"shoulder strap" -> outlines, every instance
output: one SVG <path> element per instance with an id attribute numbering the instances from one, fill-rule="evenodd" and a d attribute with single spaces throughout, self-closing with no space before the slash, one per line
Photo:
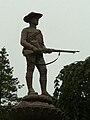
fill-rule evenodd
<path id="1" fill-rule="evenodd" d="M 33 39 L 35 39 L 38 34 L 40 34 L 40 32 L 36 32 L 30 37 Z"/>
<path id="2" fill-rule="evenodd" d="M 59 56 L 60 56 L 60 52 L 59 51 L 57 58 L 52 61 L 45 64 L 41 64 L 35 63 L 31 61 L 33 64 L 40 65 L 48 65 L 53 63 L 58 60 Z"/>

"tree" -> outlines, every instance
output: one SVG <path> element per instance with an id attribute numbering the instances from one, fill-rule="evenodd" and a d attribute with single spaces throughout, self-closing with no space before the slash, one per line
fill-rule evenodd
<path id="1" fill-rule="evenodd" d="M 57 97 L 60 97 L 58 98 L 57 99 L 56 105 L 58 108 L 59 106 L 61 110 L 65 112 L 65 120 L 89 120 L 90 118 L 90 57 L 89 57 L 84 61 L 79 61 L 66 66 L 62 69 L 57 77 L 56 76 L 55 85 L 56 85 L 55 87 L 54 96 L 57 92 Z M 61 86 L 57 86 L 58 85 L 57 83 L 57 79 L 60 81 L 58 82 L 62 81 L 62 85 Z M 58 91 L 56 90 L 57 88 L 58 87 Z"/>
<path id="2" fill-rule="evenodd" d="M 18 79 L 13 77 L 13 67 L 10 67 L 10 63 L 8 58 L 6 58 L 10 55 L 8 55 L 5 48 L 2 48 L 0 52 L 0 105 L 4 105 L 10 103 L 8 104 L 13 104 L 17 102 L 19 98 L 18 99 L 17 93 L 18 89 L 19 89 L 24 85 L 19 85 L 19 83 Z"/>
<path id="3" fill-rule="evenodd" d="M 10 110 L 12 106 L 20 100 L 20 98 L 18 98 L 17 93 L 18 89 L 20 89 L 24 86 L 22 85 L 24 84 L 20 85 L 19 84 L 18 78 L 14 78 L 13 75 L 13 67 L 10 67 L 10 63 L 8 57 L 9 55 L 7 53 L 5 48 L 2 48 L 0 52 L 0 120 L 11 120 L 9 114 L 9 108 Z"/>

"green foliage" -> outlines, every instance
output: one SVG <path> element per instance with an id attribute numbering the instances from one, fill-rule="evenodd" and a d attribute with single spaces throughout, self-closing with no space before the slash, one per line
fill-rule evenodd
<path id="1" fill-rule="evenodd" d="M 55 89 L 54 94 L 53 92 L 55 99 L 56 97 L 57 99 L 60 94 L 60 88 L 59 90 L 60 85 L 59 82 L 61 81 L 57 78 L 60 76 L 57 76 L 54 82 L 55 85 L 54 86 Z"/>
<path id="2" fill-rule="evenodd" d="M 55 90 L 54 95 L 55 95 L 57 91 L 58 95 L 58 97 L 57 95 L 58 101 L 56 102 L 56 106 L 61 108 L 65 113 L 65 120 L 89 120 L 90 118 L 90 57 L 88 57 L 85 61 L 81 61 L 73 63 L 64 67 L 60 72 L 57 78 L 55 78 L 59 80 L 59 82 L 62 81 L 62 85 L 57 87 L 59 90 L 58 91 L 56 90 L 57 86 L 55 86 Z M 56 84 L 57 80 L 55 83 Z"/>
<path id="3" fill-rule="evenodd" d="M 0 120 L 11 120 L 9 115 L 9 111 L 13 105 L 17 103 L 19 100 L 20 102 L 20 98 L 18 98 L 17 93 L 18 89 L 20 89 L 24 86 L 23 85 L 19 85 L 19 83 L 18 79 L 13 77 L 13 67 L 10 67 L 10 63 L 8 57 L 9 55 L 7 53 L 5 48 L 2 48 L 0 52 Z"/>
<path id="4" fill-rule="evenodd" d="M 2 48 L 0 52 L 0 105 L 9 104 L 7 103 L 12 104 L 13 104 L 17 102 L 18 100 L 17 92 L 19 87 L 20 88 L 24 85 L 19 85 L 19 82 L 17 78 L 13 78 L 13 67 L 10 67 L 10 63 L 8 57 L 7 59 L 8 55 L 5 48 Z"/>

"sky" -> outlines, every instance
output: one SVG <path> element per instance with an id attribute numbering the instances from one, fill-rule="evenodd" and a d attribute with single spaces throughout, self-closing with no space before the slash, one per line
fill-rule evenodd
<path id="1" fill-rule="evenodd" d="M 0 48 L 5 47 L 9 55 L 10 64 L 11 68 L 12 66 L 14 71 L 13 74 L 15 75 L 13 76 L 18 78 L 20 82 L 20 84 L 25 84 L 25 86 L 18 93 L 19 96 L 23 96 L 27 95 L 27 87 L 25 79 L 26 69 L 26 63 L 25 58 L 22 54 L 22 46 L 20 45 L 20 41 L 21 33 L 22 29 L 28 26 L 28 24 L 23 21 L 23 17 L 29 13 L 33 11 L 34 12 L 38 12 L 43 14 L 43 17 L 40 19 L 38 27 L 42 32 L 43 33 L 44 41 L 45 45 L 49 48 L 73 50 L 78 50 L 81 52 L 76 54 L 71 54 L 61 53 L 61 55 L 59 59 L 54 63 L 48 66 L 47 65 L 48 73 L 47 91 L 52 95 L 54 91 L 54 82 L 55 78 L 59 73 L 62 68 L 66 65 L 68 65 L 76 61 L 80 61 L 84 60 L 88 57 L 90 56 L 90 45 L 89 47 L 90 41 L 90 0 L 24 0 L 7 0 L 9 1 L 4 0 L 0 0 Z M 34 88 L 39 94 L 41 93 L 40 89 L 39 78 L 39 74 L 36 68 L 34 72 L 33 83 Z M 54 53 L 50 54 L 44 55 L 45 61 L 47 62 L 51 61 L 56 58 L 58 53 Z"/>

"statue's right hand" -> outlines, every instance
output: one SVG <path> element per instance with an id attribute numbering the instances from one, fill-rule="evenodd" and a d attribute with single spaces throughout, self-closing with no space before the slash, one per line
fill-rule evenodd
<path id="1" fill-rule="evenodd" d="M 46 48 L 44 51 L 44 53 L 51 53 L 55 50 L 54 49 Z"/>
<path id="2" fill-rule="evenodd" d="M 39 50 L 35 47 L 34 47 L 31 49 L 35 52 L 37 52 Z"/>

